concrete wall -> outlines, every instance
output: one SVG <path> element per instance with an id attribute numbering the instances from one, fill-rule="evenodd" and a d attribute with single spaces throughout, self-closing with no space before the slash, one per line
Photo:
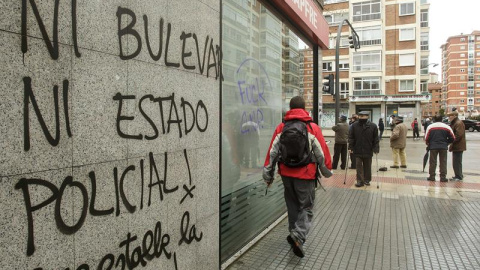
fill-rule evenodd
<path id="1" fill-rule="evenodd" d="M 219 0 L 114 0 L 108 1 L 24 0 L 26 1 L 0 1 L 0 125 L 2 154 L 0 158 L 0 269 L 218 269 L 219 141 Z M 145 28 L 148 21 L 148 39 Z"/>

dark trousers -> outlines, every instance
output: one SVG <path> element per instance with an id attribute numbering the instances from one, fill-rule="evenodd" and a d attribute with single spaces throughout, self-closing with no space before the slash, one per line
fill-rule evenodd
<path id="1" fill-rule="evenodd" d="M 382 135 L 383 137 L 384 130 L 380 130 L 379 132 L 380 132 L 379 136 L 379 140 L 382 140 Z"/>
<path id="2" fill-rule="evenodd" d="M 437 163 L 437 156 L 439 157 L 440 169 L 440 179 L 442 180 L 446 179 L 447 169 L 447 150 L 430 150 L 429 169 L 429 174 L 431 178 L 435 178 L 435 175 Z"/>
<path id="3" fill-rule="evenodd" d="M 357 183 L 366 183 L 371 181 L 372 177 L 371 169 L 372 163 L 372 158 L 371 156 L 369 157 L 356 157 L 356 171 Z"/>
<path id="4" fill-rule="evenodd" d="M 302 244 L 304 243 L 311 226 L 311 221 L 313 217 L 313 208 L 315 196 L 315 180 L 306 180 L 282 176 L 282 181 L 284 185 L 284 196 L 287 208 L 290 235 L 295 239 L 300 240 Z"/>
<path id="5" fill-rule="evenodd" d="M 340 166 L 342 170 L 345 169 L 346 166 L 349 166 L 346 164 L 347 152 L 347 144 L 339 144 L 335 143 L 334 147 L 334 151 L 332 167 L 333 169 L 337 169 L 339 159 L 340 159 L 341 156 L 341 164 Z"/>
<path id="6" fill-rule="evenodd" d="M 463 151 L 459 151 L 457 152 L 452 152 L 452 162 L 454 173 L 455 175 L 453 176 L 461 180 L 463 179 L 462 163 Z"/>
<path id="7" fill-rule="evenodd" d="M 414 128 L 413 131 L 413 138 L 419 138 L 420 137 L 419 134 L 419 129 L 418 128 Z"/>

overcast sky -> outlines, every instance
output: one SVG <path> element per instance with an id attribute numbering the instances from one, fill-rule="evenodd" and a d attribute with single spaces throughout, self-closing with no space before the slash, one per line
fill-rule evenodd
<path id="1" fill-rule="evenodd" d="M 444 0 L 429 0 L 430 6 L 429 14 L 430 38 L 430 63 L 438 63 L 439 65 L 434 68 L 430 65 L 430 71 L 439 74 L 439 80 L 441 80 L 441 51 L 440 46 L 446 43 L 448 37 L 462 34 L 469 34 L 476 30 L 480 30 L 480 0 L 456 0 L 452 1 Z"/>

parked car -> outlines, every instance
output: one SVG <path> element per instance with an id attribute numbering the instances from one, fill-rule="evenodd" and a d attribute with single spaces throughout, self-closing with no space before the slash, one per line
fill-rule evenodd
<path id="1" fill-rule="evenodd" d="M 474 132 L 475 130 L 480 132 L 480 122 L 475 120 L 465 119 L 466 120 L 462 120 L 465 126 L 465 130 L 467 130 L 471 132 Z"/>

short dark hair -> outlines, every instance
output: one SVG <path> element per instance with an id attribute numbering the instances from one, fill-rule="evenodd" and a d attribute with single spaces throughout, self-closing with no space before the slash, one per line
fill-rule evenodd
<path id="1" fill-rule="evenodd" d="M 443 119 L 442 116 L 438 115 L 435 115 L 433 118 L 434 122 L 442 122 Z"/>
<path id="2" fill-rule="evenodd" d="M 305 102 L 303 98 L 304 97 L 298 96 L 294 96 L 290 101 L 290 109 L 296 109 L 300 108 L 301 109 L 305 109 Z"/>

